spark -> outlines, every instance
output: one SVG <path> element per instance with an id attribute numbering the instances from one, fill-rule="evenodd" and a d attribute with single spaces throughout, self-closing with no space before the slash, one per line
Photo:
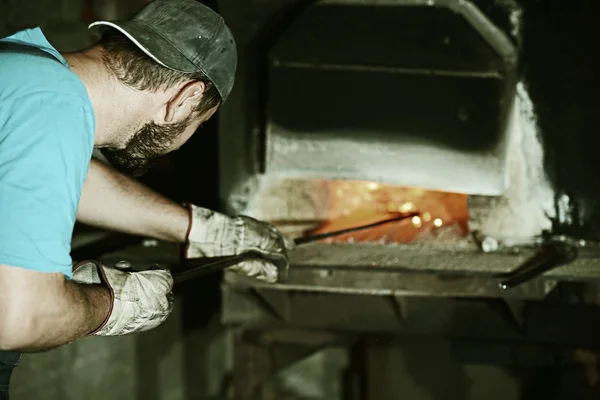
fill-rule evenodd
<path id="1" fill-rule="evenodd" d="M 420 227 L 422 224 L 421 218 L 418 216 L 414 216 L 412 219 L 412 224 L 416 227 Z"/>
<path id="2" fill-rule="evenodd" d="M 367 188 L 372 191 L 379 189 L 380 185 L 378 183 L 374 182 L 370 182 L 367 184 Z"/>
<path id="3" fill-rule="evenodd" d="M 403 213 L 409 212 L 414 209 L 414 204 L 411 202 L 407 202 L 403 204 L 397 209 L 401 212 L 405 212 Z"/>

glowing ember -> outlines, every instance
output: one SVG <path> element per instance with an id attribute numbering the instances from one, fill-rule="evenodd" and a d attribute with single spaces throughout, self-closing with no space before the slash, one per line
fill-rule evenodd
<path id="1" fill-rule="evenodd" d="M 327 181 L 329 195 L 328 220 L 311 234 L 330 232 L 368 224 L 390 218 L 402 213 L 419 212 L 420 216 L 379 226 L 363 231 L 355 232 L 329 239 L 326 242 L 386 242 L 407 243 L 414 242 L 442 231 L 450 231 L 459 236 L 465 236 L 468 231 L 467 224 L 468 216 L 467 195 L 393 186 L 370 182 L 344 181 Z"/>
<path id="2" fill-rule="evenodd" d="M 413 203 L 409 202 L 407 202 L 400 206 L 399 209 L 400 212 L 407 213 L 413 210 L 414 208 L 414 207 Z"/>

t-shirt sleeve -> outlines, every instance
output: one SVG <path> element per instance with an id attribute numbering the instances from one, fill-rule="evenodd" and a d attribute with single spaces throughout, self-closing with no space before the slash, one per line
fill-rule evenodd
<path id="1" fill-rule="evenodd" d="M 93 115 L 80 99 L 63 94 L 46 93 L 20 97 L 16 100 L 0 104 L 0 264 L 47 272 L 60 272 L 71 278 L 72 264 L 70 254 L 70 247 L 79 199 L 93 149 Z"/>

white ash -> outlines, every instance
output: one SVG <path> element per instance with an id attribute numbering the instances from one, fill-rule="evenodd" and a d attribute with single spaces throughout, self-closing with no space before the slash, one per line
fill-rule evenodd
<path id="1" fill-rule="evenodd" d="M 254 198 L 259 186 L 259 181 L 258 176 L 255 175 L 236 184 L 238 185 L 233 186 L 228 193 L 228 196 L 224 199 L 226 207 L 225 212 L 230 215 L 236 215 L 245 214 L 245 210 L 247 209 L 249 201 Z"/>
<path id="2" fill-rule="evenodd" d="M 272 177 L 261 177 L 258 181 L 258 185 L 256 191 L 250 199 L 242 213 L 261 220 L 299 222 L 321 221 L 327 219 L 329 201 L 327 183 L 322 181 L 280 179 Z"/>
<path id="3" fill-rule="evenodd" d="M 570 197 L 566 194 L 562 193 L 556 200 L 557 216 L 557 222 L 564 225 L 572 225 L 574 222 L 573 208 Z"/>
<path id="4" fill-rule="evenodd" d="M 554 192 L 545 173 L 543 150 L 533 105 L 523 83 L 518 83 L 512 116 L 508 127 L 510 138 L 507 163 L 509 178 L 509 185 L 503 196 L 497 197 L 471 196 L 469 199 L 470 231 L 478 231 L 483 235 L 498 239 L 507 244 L 529 243 L 533 238 L 552 228 L 551 218 L 555 216 L 554 203 Z"/>

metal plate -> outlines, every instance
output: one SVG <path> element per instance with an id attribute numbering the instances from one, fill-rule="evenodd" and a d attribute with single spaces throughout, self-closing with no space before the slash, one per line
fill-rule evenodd
<path id="1" fill-rule="evenodd" d="M 507 186 L 506 167 L 507 121 L 513 99 L 515 54 L 510 42 L 470 2 L 435 2 L 435 6 L 423 6 L 416 2 L 361 2 L 321 1 L 306 9 L 279 37 L 269 54 L 265 173 L 291 178 L 368 180 L 471 194 L 500 195 Z"/>

